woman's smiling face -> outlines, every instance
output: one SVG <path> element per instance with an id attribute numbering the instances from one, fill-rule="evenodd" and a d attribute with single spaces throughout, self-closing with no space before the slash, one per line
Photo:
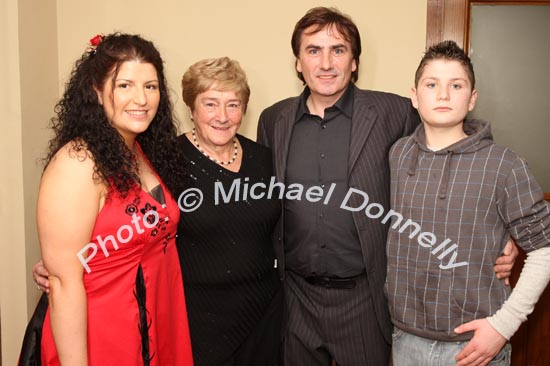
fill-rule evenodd
<path id="1" fill-rule="evenodd" d="M 159 82 L 156 69 L 151 63 L 141 63 L 137 61 L 127 61 L 121 64 L 117 75 L 114 81 L 111 76 L 104 84 L 102 90 L 97 90 L 98 97 L 100 104 L 102 104 L 107 117 L 112 125 L 124 139 L 127 143 L 132 142 L 138 134 L 144 132 L 149 126 L 156 115 L 160 100 Z"/>
<path id="2" fill-rule="evenodd" d="M 214 86 L 210 89 L 197 95 L 192 112 L 196 133 L 200 143 L 211 150 L 216 150 L 222 147 L 233 145 L 233 140 L 241 124 L 243 115 L 243 104 L 239 95 L 234 91 L 218 91 Z"/>

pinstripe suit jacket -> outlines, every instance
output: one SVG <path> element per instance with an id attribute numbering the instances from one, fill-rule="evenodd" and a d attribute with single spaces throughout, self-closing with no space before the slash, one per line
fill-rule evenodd
<path id="1" fill-rule="evenodd" d="M 409 99 L 393 94 L 358 89 L 354 86 L 353 111 L 351 125 L 351 136 L 348 166 L 350 188 L 358 189 L 368 194 L 369 201 L 381 204 L 387 211 L 390 207 L 390 175 L 388 161 L 389 149 L 398 138 L 411 134 L 420 122 L 419 118 Z M 386 241 L 388 227 L 376 219 L 369 219 L 363 211 L 353 212 L 353 217 L 361 247 L 377 318 L 381 329 L 387 341 L 391 342 L 391 323 L 384 291 L 384 284 L 386 276 Z M 300 97 L 294 97 L 279 102 L 264 110 L 259 120 L 257 141 L 273 150 L 274 165 L 277 181 L 285 182 L 287 155 Z M 280 224 L 275 234 L 275 246 L 280 272 L 284 276 L 284 243 L 283 232 L 284 218 L 281 218 Z M 359 195 L 352 195 L 348 203 L 350 207 L 359 207 L 364 201 Z"/>

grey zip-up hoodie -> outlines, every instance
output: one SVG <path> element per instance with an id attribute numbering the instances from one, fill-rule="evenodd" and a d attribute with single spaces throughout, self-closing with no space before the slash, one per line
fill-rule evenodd
<path id="1" fill-rule="evenodd" d="M 446 341 L 469 340 L 473 334 L 469 333 L 459 335 L 452 332 L 455 327 L 466 322 L 490 316 L 500 308 L 510 293 L 509 287 L 495 277 L 493 266 L 510 236 L 527 252 L 550 245 L 550 207 L 544 200 L 542 191 L 529 171 L 526 163 L 508 148 L 497 146 L 493 142 L 489 124 L 478 120 L 466 120 L 463 128 L 468 137 L 444 149 L 434 152 L 427 148 L 424 128 L 421 124 L 412 136 L 401 139 L 390 150 L 392 223 L 389 231 L 387 248 L 388 266 L 386 292 L 394 325 L 405 331 L 422 337 Z"/>

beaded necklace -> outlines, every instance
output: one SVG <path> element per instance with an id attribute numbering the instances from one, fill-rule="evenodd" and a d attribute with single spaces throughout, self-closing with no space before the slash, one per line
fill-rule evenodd
<path id="1" fill-rule="evenodd" d="M 206 152 L 203 148 L 201 148 L 198 142 L 196 137 L 195 128 L 192 129 L 192 134 L 193 142 L 197 148 L 203 155 L 211 160 L 216 163 L 222 165 L 227 165 L 231 164 L 237 159 L 238 148 L 237 140 L 234 136 L 233 140 L 233 144 L 234 150 L 233 157 L 228 161 L 219 161 L 208 154 Z"/>

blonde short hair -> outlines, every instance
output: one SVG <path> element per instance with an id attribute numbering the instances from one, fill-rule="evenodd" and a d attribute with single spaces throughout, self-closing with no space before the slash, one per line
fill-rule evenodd
<path id="1" fill-rule="evenodd" d="M 182 94 L 183 100 L 188 107 L 193 111 L 195 101 L 198 95 L 208 90 L 214 86 L 216 90 L 223 91 L 234 91 L 242 100 L 244 113 L 246 110 L 250 95 L 250 90 L 245 73 L 238 62 L 227 57 L 220 58 L 208 59 L 201 60 L 190 66 L 183 76 L 182 81 Z"/>

